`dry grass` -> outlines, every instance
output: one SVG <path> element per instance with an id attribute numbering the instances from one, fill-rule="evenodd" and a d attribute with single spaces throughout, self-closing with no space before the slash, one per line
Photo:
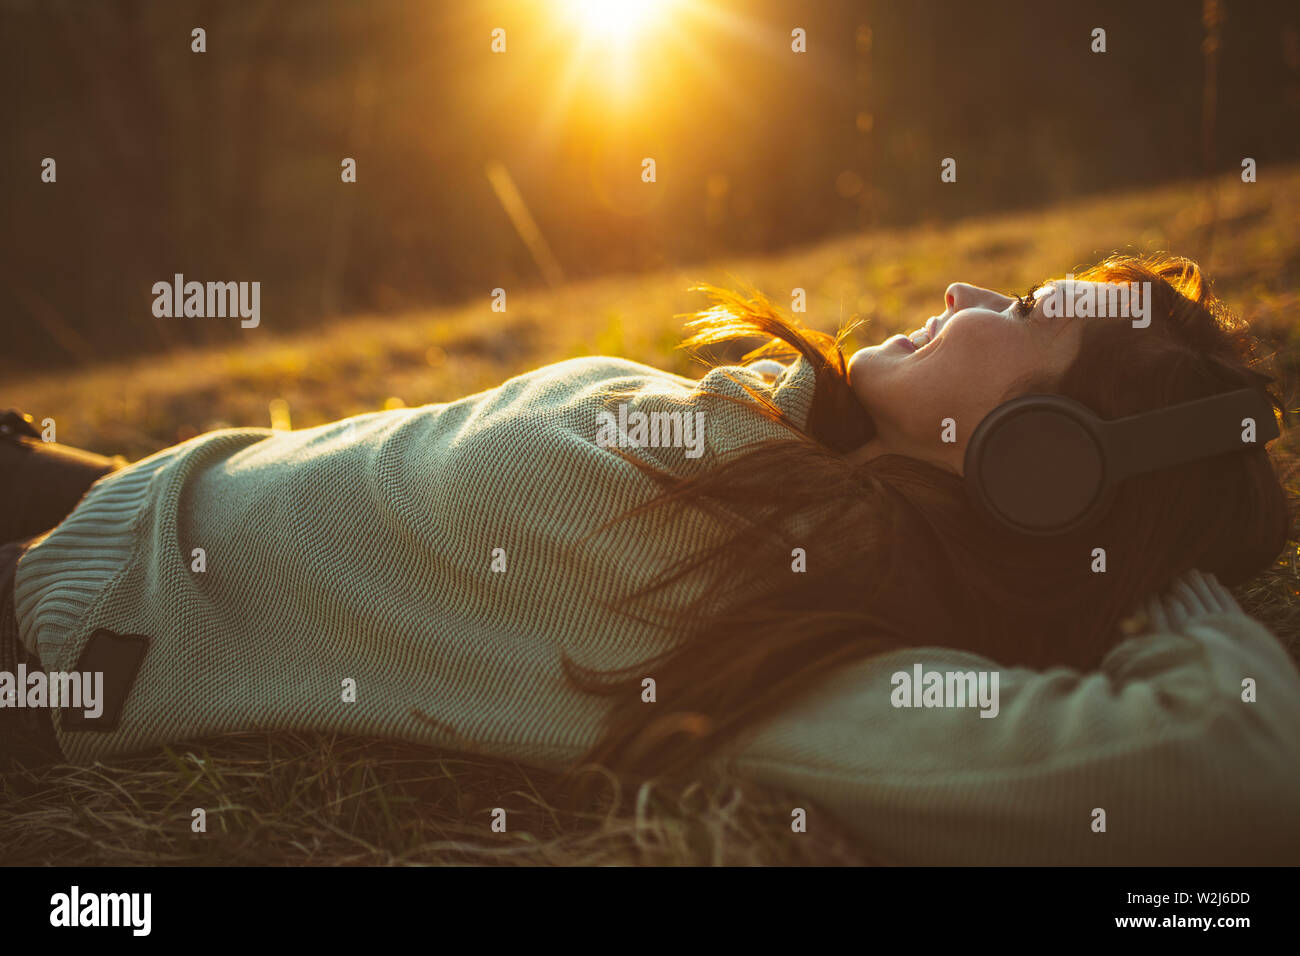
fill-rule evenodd
<path id="1" fill-rule="evenodd" d="M 617 794 L 611 782 L 601 813 L 566 813 L 547 801 L 551 775 L 510 763 L 433 752 L 411 745 L 355 737 L 248 734 L 227 736 L 204 746 L 180 746 L 165 753 L 86 768 L 49 767 L 0 775 L 0 842 L 6 863 L 17 865 L 628 865 L 860 865 L 875 862 L 831 821 L 811 809 L 808 834 L 791 833 L 791 802 L 757 788 L 718 780 L 670 786 L 647 783 Z M 506 833 L 491 832 L 492 810 L 506 810 Z M 192 832 L 193 809 L 205 810 L 207 832 Z"/>
<path id="2" fill-rule="evenodd" d="M 702 304 L 684 291 L 694 281 L 748 280 L 779 299 L 795 286 L 808 290 L 810 324 L 830 330 L 856 314 L 874 319 L 851 345 L 876 340 L 936 311 L 947 283 L 960 279 L 1013 290 L 1116 251 L 1169 251 L 1204 258 L 1212 208 L 1199 186 L 1173 186 L 1020 215 L 840 239 L 784 255 L 656 275 L 605 279 L 550 291 L 512 290 L 506 315 L 488 313 L 487 302 L 388 319 L 362 317 L 305 335 L 276 337 L 271 316 L 238 347 L 167 356 L 8 383 L 0 402 L 57 419 L 60 441 L 135 458 L 218 425 L 268 425 L 268 403 L 285 401 L 298 428 L 393 404 L 414 405 L 459 397 L 541 364 L 588 352 L 616 354 L 688 374 L 690 361 L 675 350 L 682 314 Z M 90 768 L 47 767 L 0 776 L 0 860 L 12 864 L 411 864 L 586 865 L 621 864 L 856 864 L 877 862 L 834 821 L 811 806 L 808 834 L 790 833 L 790 799 L 741 781 L 711 780 L 671 786 L 650 784 L 609 798 L 606 812 L 588 816 L 560 811 L 547 802 L 549 775 L 514 765 L 384 741 L 282 734 L 235 736 Z M 1290 169 L 1250 186 L 1223 180 L 1208 269 L 1221 293 L 1278 346 L 1281 371 L 1294 383 L 1300 363 L 1300 169 Z M 1244 605 L 1300 654 L 1300 584 L 1294 540 L 1276 567 L 1237 592 Z M 490 832 L 491 808 L 507 809 L 507 833 Z M 191 832 L 191 810 L 206 809 L 207 833 Z"/>

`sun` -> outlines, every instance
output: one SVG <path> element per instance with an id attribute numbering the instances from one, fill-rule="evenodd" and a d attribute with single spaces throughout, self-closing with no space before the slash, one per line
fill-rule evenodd
<path id="1" fill-rule="evenodd" d="M 625 44 L 658 24 L 674 4 L 674 0 L 563 0 L 563 6 L 567 14 L 588 39 L 608 41 L 617 44 Z"/>
<path id="2" fill-rule="evenodd" d="M 540 126 L 550 128 L 575 110 L 591 117 L 599 114 L 607 119 L 645 116 L 646 111 L 678 100 L 672 93 L 680 86 L 681 67 L 710 64 L 707 48 L 702 53 L 695 38 L 716 25 L 720 18 L 714 9 L 715 0 L 519 0 L 531 9 L 541 38 L 534 48 L 545 53 L 546 65 L 535 73 L 554 77 L 553 100 L 539 119 Z M 728 29 L 732 22 L 721 18 Z"/>

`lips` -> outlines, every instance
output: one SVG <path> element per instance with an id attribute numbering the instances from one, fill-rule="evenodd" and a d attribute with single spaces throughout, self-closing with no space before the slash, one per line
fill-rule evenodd
<path id="1" fill-rule="evenodd" d="M 909 352 L 916 352 L 933 342 L 942 330 L 945 320 L 938 316 L 932 316 L 923 327 L 907 335 L 897 334 L 891 340 L 899 344 Z"/>
<path id="2" fill-rule="evenodd" d="M 930 343 L 937 337 L 942 325 L 941 320 L 936 316 L 932 316 L 922 328 L 902 338 L 911 345 L 913 351 L 919 350 Z"/>

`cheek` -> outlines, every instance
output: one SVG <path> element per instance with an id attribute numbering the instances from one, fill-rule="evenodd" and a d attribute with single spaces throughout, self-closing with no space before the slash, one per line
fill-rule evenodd
<path id="1" fill-rule="evenodd" d="M 916 367 L 913 394 L 917 397 L 918 411 L 930 423 L 946 418 L 955 419 L 962 433 L 969 433 L 1000 401 L 1016 381 L 1037 368 L 1022 336 L 999 334 L 1001 330 L 972 330 L 972 334 L 955 336 L 949 341 L 937 341 L 935 353 Z"/>
<path id="2" fill-rule="evenodd" d="M 932 357 L 935 367 L 933 373 L 972 380 L 997 373 L 1016 357 L 1016 353 L 1021 343 L 1009 336 L 973 323 L 966 328 L 950 330 L 955 334 L 936 343 L 937 349 Z"/>

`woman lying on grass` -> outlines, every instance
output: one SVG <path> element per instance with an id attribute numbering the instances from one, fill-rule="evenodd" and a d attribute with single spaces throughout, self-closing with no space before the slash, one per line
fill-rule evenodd
<path id="1" fill-rule="evenodd" d="M 700 317 L 696 345 L 755 335 L 774 339 L 752 366 L 715 368 L 698 383 L 621 359 L 588 357 L 548 366 L 457 402 L 375 413 L 296 432 L 226 429 L 190 440 L 101 478 L 51 533 L 22 546 L 0 648 L 31 670 L 105 672 L 103 714 L 87 719 L 78 709 L 0 709 L 0 745 L 37 744 L 44 758 L 83 762 L 227 731 L 335 731 L 388 736 L 570 772 L 566 796 L 581 806 L 605 778 L 578 770 L 593 763 L 633 779 L 726 769 L 787 790 L 815 828 L 820 808 L 856 830 L 880 857 L 904 863 L 1300 863 L 1300 673 L 1277 640 L 1224 591 L 1271 566 L 1291 528 L 1286 496 L 1263 443 L 1128 479 L 1097 522 L 1057 536 L 1027 536 L 985 520 L 968 499 L 961 472 L 970 433 L 1001 402 L 1034 392 L 1069 396 L 1108 420 L 1249 387 L 1271 414 L 1276 403 L 1250 343 L 1187 260 L 1110 259 L 1078 279 L 1095 284 L 1150 282 L 1149 323 L 1049 315 L 1049 284 L 1020 299 L 959 283 L 947 289 L 945 310 L 908 340 L 896 336 L 845 361 L 833 340 L 779 318 L 765 301 L 714 290 L 719 304 Z M 57 490 L 43 482 L 6 537 L 28 535 Z M 643 423 L 677 422 L 668 442 L 649 443 Z"/>

